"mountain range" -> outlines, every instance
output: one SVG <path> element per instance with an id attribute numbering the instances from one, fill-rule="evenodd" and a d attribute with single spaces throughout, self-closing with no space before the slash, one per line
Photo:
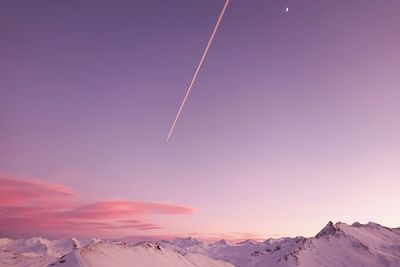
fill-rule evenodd
<path id="1" fill-rule="evenodd" d="M 16 239 L 0 238 L 0 266 L 14 266 L 18 267 L 27 266 L 93 267 L 114 266 L 136 266 L 151 267 L 156 266 L 179 267 L 187 266 L 210 267 L 259 267 L 263 266 L 274 267 L 292 267 L 296 266 L 305 267 L 357 267 L 400 267 L 400 228 L 390 228 L 374 223 L 361 224 L 357 222 L 351 225 L 339 222 L 335 223 L 329 222 L 316 236 L 307 238 L 303 237 L 287 237 L 275 239 L 269 239 L 262 242 L 250 240 L 237 243 L 233 243 L 223 240 L 213 243 L 208 243 L 192 238 L 177 238 L 171 241 L 149 241 L 133 243 L 95 239 L 79 240 L 75 239 L 49 240 L 42 238 Z"/>

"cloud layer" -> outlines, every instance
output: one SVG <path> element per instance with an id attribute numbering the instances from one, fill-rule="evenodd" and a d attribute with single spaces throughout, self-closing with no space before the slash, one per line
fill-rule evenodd
<path id="1" fill-rule="evenodd" d="M 150 222 L 148 217 L 153 214 L 166 215 L 181 215 L 194 213 L 195 209 L 185 206 L 165 203 L 132 201 L 128 200 L 110 200 L 87 203 L 80 203 L 78 194 L 71 189 L 62 185 L 40 181 L 17 179 L 5 177 L 0 177 L 0 235 L 15 237 L 20 236 L 45 235 L 51 237 L 76 236 L 87 236 L 114 237 L 129 234 L 136 234 L 142 231 L 160 229 L 163 225 Z"/>

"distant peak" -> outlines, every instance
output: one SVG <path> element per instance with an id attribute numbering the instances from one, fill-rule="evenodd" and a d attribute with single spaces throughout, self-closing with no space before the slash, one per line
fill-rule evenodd
<path id="1" fill-rule="evenodd" d="M 176 239 L 180 239 L 188 241 L 198 241 L 198 240 L 192 237 L 188 237 L 184 238 L 178 238 Z"/>
<path id="2" fill-rule="evenodd" d="M 230 244 L 224 239 L 221 240 L 216 242 L 215 241 L 214 245 L 220 246 L 223 245 L 221 246 L 226 246 Z"/>
<path id="3" fill-rule="evenodd" d="M 247 245 L 256 244 L 259 242 L 249 239 L 236 243 L 239 245 Z"/>
<path id="4" fill-rule="evenodd" d="M 203 243 L 196 239 L 191 237 L 186 237 L 188 238 L 176 238 L 171 242 L 174 244 L 184 248 L 184 247 L 188 247 L 197 245 L 201 245 L 199 244 Z"/>
<path id="5" fill-rule="evenodd" d="M 381 225 L 377 223 L 373 222 L 369 222 L 368 221 L 367 226 L 374 227 L 381 227 Z"/>
<path id="6" fill-rule="evenodd" d="M 368 222 L 367 224 L 363 224 L 358 222 L 355 222 L 350 226 L 355 227 L 365 227 L 376 228 L 383 227 L 383 226 L 377 223 L 373 222 Z"/>

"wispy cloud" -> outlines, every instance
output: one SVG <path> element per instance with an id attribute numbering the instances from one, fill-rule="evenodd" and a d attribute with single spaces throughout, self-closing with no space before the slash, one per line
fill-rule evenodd
<path id="1" fill-rule="evenodd" d="M 149 221 L 148 217 L 153 214 L 166 215 L 181 215 L 194 213 L 195 209 L 185 206 L 168 203 L 147 202 L 124 200 L 110 200 L 87 203 L 80 202 L 78 194 L 71 189 L 62 185 L 34 180 L 0 177 L 0 222 L 1 234 L 11 236 L 44 235 L 52 237 L 71 236 L 88 236 L 93 235 L 102 237 L 110 237 L 117 234 L 126 234 L 149 230 L 156 230 L 162 228 L 162 224 L 155 224 Z"/>

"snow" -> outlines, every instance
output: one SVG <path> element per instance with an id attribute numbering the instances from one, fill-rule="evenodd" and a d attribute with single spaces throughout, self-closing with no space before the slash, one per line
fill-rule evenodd
<path id="1" fill-rule="evenodd" d="M 191 238 L 178 238 L 172 241 L 148 242 L 141 242 L 134 244 L 129 244 L 122 242 L 102 241 L 94 238 L 86 240 L 67 239 L 51 241 L 43 238 L 35 238 L 15 240 L 4 238 L 0 238 L 0 266 L 14 266 L 18 267 L 33 266 L 47 266 L 53 262 L 52 266 L 71 267 L 136 266 L 146 267 L 151 266 L 171 266 L 226 267 L 230 266 L 245 267 L 259 267 L 263 266 L 276 267 L 315 267 L 324 266 L 328 267 L 351 266 L 386 267 L 400 267 L 400 228 L 388 228 L 375 223 L 362 224 L 357 222 L 350 225 L 343 223 L 335 223 L 329 222 L 315 237 L 307 238 L 301 237 L 289 238 L 269 239 L 263 242 L 248 240 L 238 243 L 233 243 L 223 240 L 210 244 Z"/>
<path id="2" fill-rule="evenodd" d="M 383 266 L 396 267 L 400 266 L 400 232 L 398 228 L 391 229 L 375 223 L 361 224 L 356 222 L 352 225 L 348 225 L 344 223 L 335 223 L 329 222 L 315 237 L 309 238 L 300 237 L 290 238 L 269 239 L 261 243 L 248 241 L 235 244 L 230 244 L 222 240 L 211 245 L 199 244 L 191 246 L 185 246 L 186 250 L 202 254 L 212 258 L 226 261 L 231 263 L 235 266 L 246 267 L 256 267 L 260 266 L 279 267 L 290 266 L 317 267 L 324 266 L 328 267 L 347 266 L 363 266 L 374 267 Z"/>
<path id="3" fill-rule="evenodd" d="M 51 241 L 37 237 L 36 238 L 13 240 L 4 238 L 0 239 L 0 266 L 43 266 L 50 263 L 59 257 L 73 249 L 73 245 L 71 240 L 63 240 Z"/>
<path id="4" fill-rule="evenodd" d="M 133 262 L 136 266 L 147 267 L 157 266 L 174 267 L 233 267 L 229 263 L 213 260 L 203 255 L 190 253 L 180 250 L 176 247 L 172 249 L 174 247 L 163 246 L 163 243 L 155 242 L 148 242 L 135 245 L 130 245 L 119 242 L 98 242 L 98 243 L 82 248 L 69 254 L 56 262 L 53 266 L 68 267 L 78 266 L 93 267 L 97 267 L 120 266 L 118 267 L 132 266 Z"/>
<path id="5" fill-rule="evenodd" d="M 0 238 L 0 266 L 31 266 L 33 267 L 38 266 L 43 267 L 53 262 L 64 255 L 70 252 L 75 248 L 80 248 L 83 244 L 86 245 L 93 243 L 93 239 L 79 241 L 73 238 L 69 239 L 53 240 L 49 240 L 39 237 L 33 237 L 35 238 L 13 240 L 6 238 Z"/>

